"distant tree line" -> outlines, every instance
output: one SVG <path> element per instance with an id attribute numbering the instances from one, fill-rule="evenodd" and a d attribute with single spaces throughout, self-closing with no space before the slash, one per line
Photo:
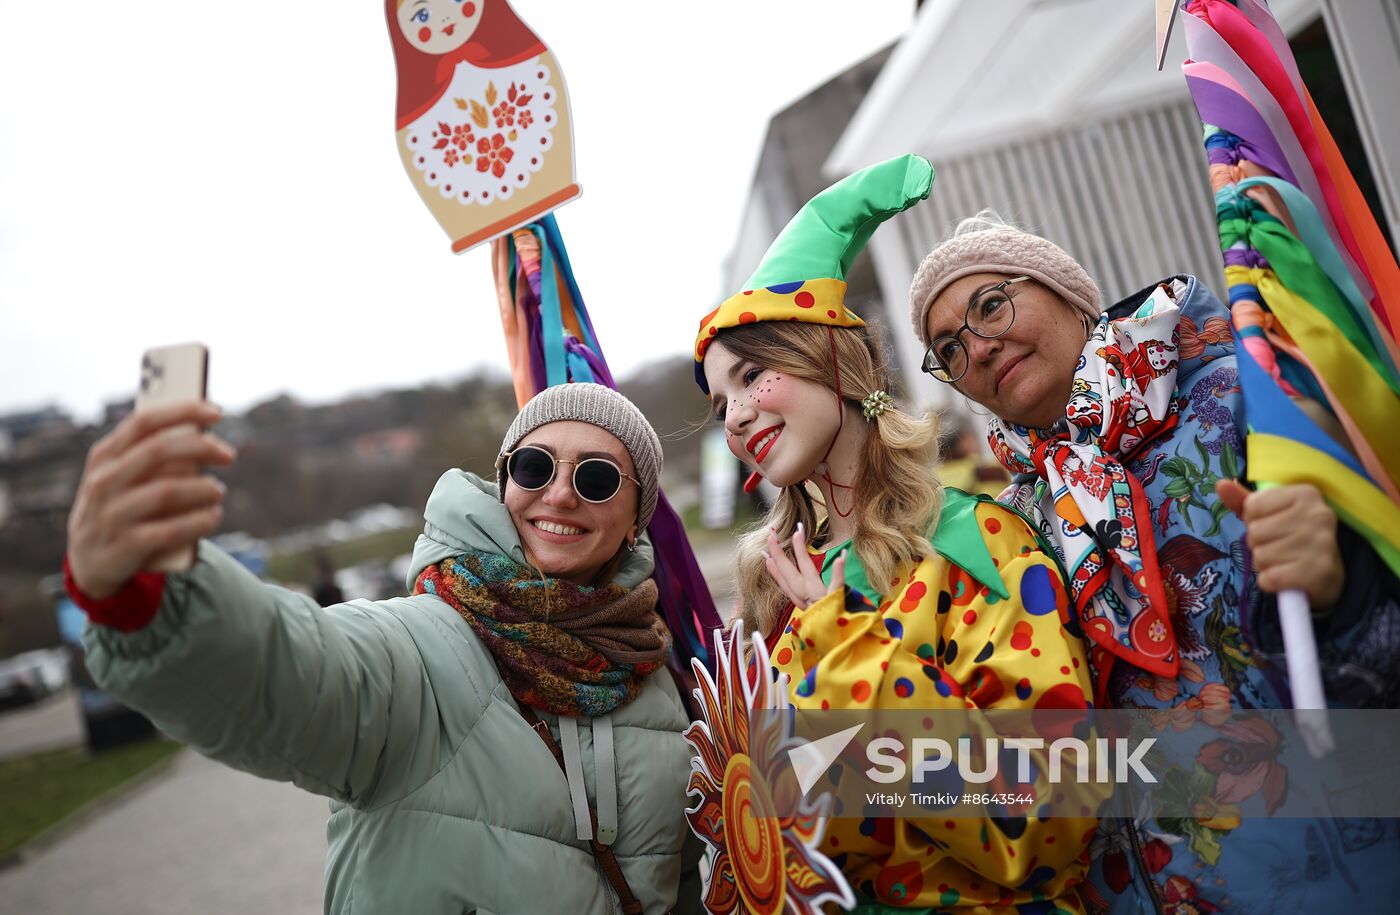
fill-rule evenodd
<path id="1" fill-rule="evenodd" d="M 306 405 L 285 394 L 226 418 L 215 431 L 239 447 L 237 464 L 218 474 L 229 485 L 223 531 L 244 531 L 259 538 L 340 518 L 364 506 L 381 503 L 418 508 L 423 504 L 437 478 L 448 468 L 460 467 L 491 477 L 501 435 L 517 410 L 510 381 L 501 373 L 482 371 L 458 381 L 352 397 L 329 405 Z M 101 424 L 72 428 L 22 460 L 0 460 L 0 482 L 28 508 L 0 524 L 0 657 L 56 641 L 50 598 L 39 594 L 39 580 L 61 570 L 66 517 L 87 450 L 124 412 L 113 408 Z M 692 486 L 698 476 L 700 437 L 691 433 L 702 424 L 707 408 L 693 381 L 693 362 L 681 356 L 645 365 L 620 386 L 652 420 L 662 437 L 666 458 L 664 484 L 672 491 Z"/>

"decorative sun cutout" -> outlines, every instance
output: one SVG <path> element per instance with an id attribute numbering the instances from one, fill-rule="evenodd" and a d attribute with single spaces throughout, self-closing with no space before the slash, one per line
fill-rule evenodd
<path id="1" fill-rule="evenodd" d="M 684 735 L 696 752 L 687 793 L 698 801 L 687 813 L 692 830 L 715 851 L 705 886 L 704 906 L 713 914 L 746 913 L 753 915 L 816 915 L 831 901 L 850 910 L 856 900 L 841 871 L 819 849 L 831 807 L 831 797 L 804 798 L 791 765 L 777 764 L 803 742 L 793 737 L 790 715 L 759 715 L 751 732 L 749 715 L 753 709 L 787 709 L 786 676 L 774 682 L 765 643 L 753 635 L 750 659 L 745 663 L 743 625 L 736 621 L 729 639 L 716 632 L 717 683 L 697 660 L 692 660 L 698 686 L 695 692 L 704 720 L 693 722 Z"/>

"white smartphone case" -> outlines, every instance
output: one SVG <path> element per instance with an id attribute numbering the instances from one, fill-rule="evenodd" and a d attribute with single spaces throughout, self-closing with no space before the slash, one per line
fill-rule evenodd
<path id="1" fill-rule="evenodd" d="M 190 343 L 149 349 L 142 356 L 140 384 L 135 403 L 137 411 L 161 405 L 190 401 L 202 401 L 206 398 L 208 351 L 202 344 Z M 157 558 L 147 567 L 148 571 L 185 571 L 192 567 L 196 558 L 193 546 Z M 186 435 L 200 431 L 191 425 L 172 427 L 163 434 Z M 181 469 L 178 473 L 199 474 L 200 467 L 192 465 L 187 469 Z"/>

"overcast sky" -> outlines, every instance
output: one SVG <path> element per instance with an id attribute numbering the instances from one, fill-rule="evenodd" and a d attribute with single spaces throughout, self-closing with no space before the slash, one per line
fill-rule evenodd
<path id="1" fill-rule="evenodd" d="M 507 364 L 485 247 L 458 256 L 409 183 L 395 151 L 392 119 L 395 76 L 382 3 L 218 4 L 47 4 L 0 0 L 0 410 L 4 412 L 56 403 L 86 419 L 134 389 L 140 352 L 150 345 L 199 339 L 211 348 L 210 398 L 237 410 L 282 391 L 322 403 L 348 393 L 454 377 L 482 364 Z M 656 357 L 688 351 L 694 325 L 721 297 L 720 268 L 735 238 L 768 117 L 838 72 L 899 37 L 912 21 L 913 3 L 899 0 L 859 4 L 826 0 L 755 0 L 687 5 L 655 2 L 515 0 L 514 7 L 555 52 L 564 71 L 576 127 L 576 167 L 584 195 L 557 212 L 579 281 L 613 370 L 624 373 Z"/>

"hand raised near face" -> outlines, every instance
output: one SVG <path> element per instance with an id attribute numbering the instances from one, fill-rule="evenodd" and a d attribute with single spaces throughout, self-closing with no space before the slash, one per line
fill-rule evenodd
<path id="1" fill-rule="evenodd" d="M 791 558 L 784 550 L 775 530 L 770 530 L 767 547 L 763 552 L 768 572 L 788 599 L 799 609 L 805 609 L 828 594 L 844 590 L 845 551 L 833 562 L 831 582 L 829 586 L 823 581 L 819 571 L 811 561 L 807 549 L 806 531 L 800 522 L 791 538 L 792 554 L 796 559 Z"/>

